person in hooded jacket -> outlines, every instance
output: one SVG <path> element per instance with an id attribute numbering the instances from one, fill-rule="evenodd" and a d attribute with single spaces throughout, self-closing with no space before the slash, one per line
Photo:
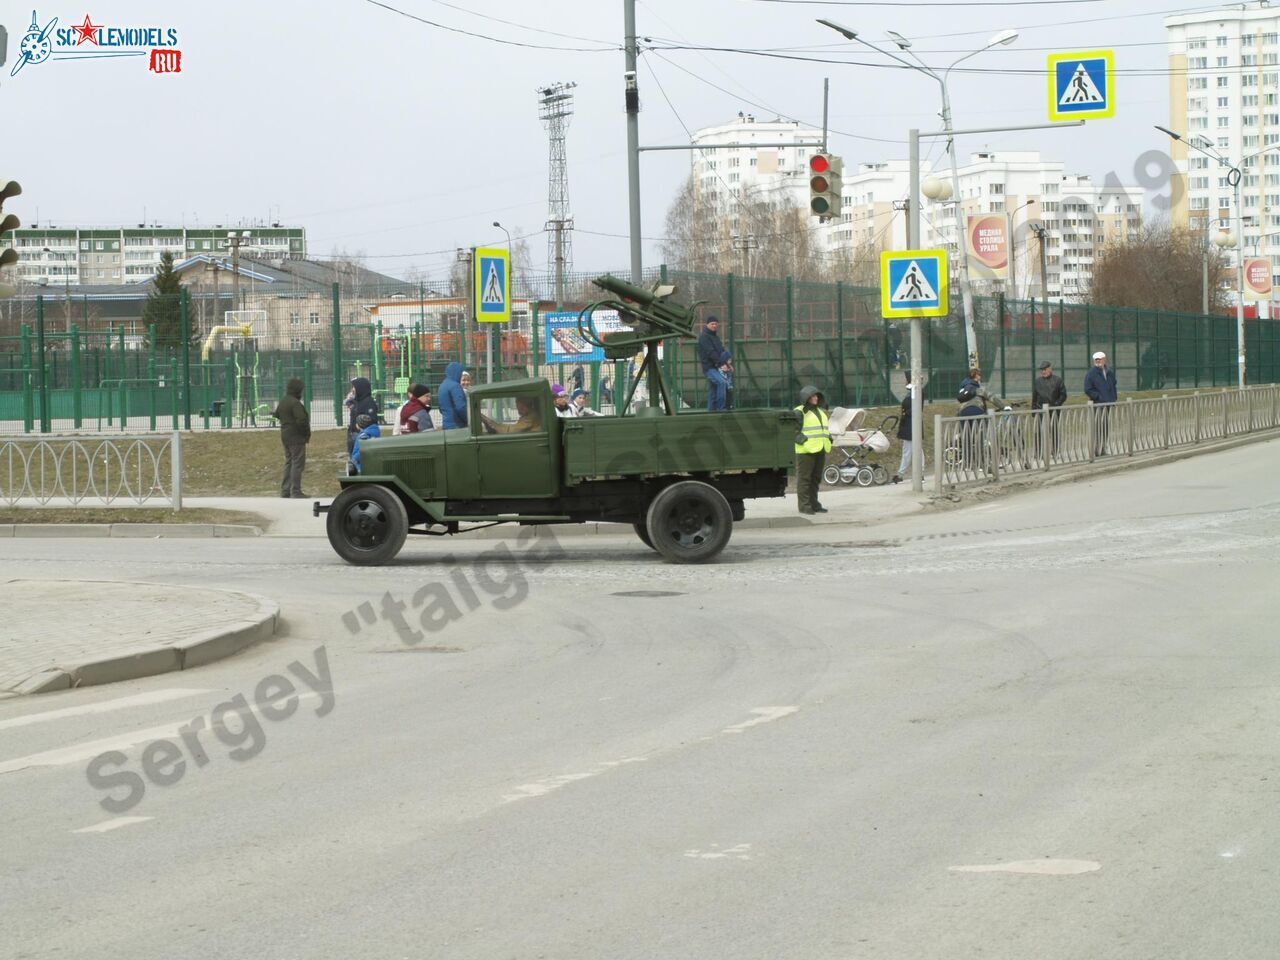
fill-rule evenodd
<path id="1" fill-rule="evenodd" d="M 797 461 L 796 480 L 799 512 L 803 514 L 827 513 L 827 509 L 818 502 L 818 491 L 827 455 L 832 450 L 832 443 L 827 412 L 824 407 L 824 397 L 815 385 L 805 385 L 799 393 L 800 404 L 794 408 L 797 416 L 798 430 L 795 440 L 795 450 Z"/>
<path id="2" fill-rule="evenodd" d="M 442 426 L 445 429 L 464 428 L 468 426 L 467 398 L 461 384 L 461 378 L 464 368 L 461 362 L 453 361 L 446 366 L 444 378 L 437 395 L 437 400 L 442 419 Z"/>
<path id="3" fill-rule="evenodd" d="M 279 423 L 285 456 L 284 470 L 280 490 L 281 498 L 301 498 L 305 496 L 300 485 L 306 458 L 306 446 L 311 436 L 309 415 L 301 400 L 304 387 L 302 379 L 292 378 L 286 385 L 285 394 L 276 406 L 273 416 Z"/>
<path id="4" fill-rule="evenodd" d="M 363 415 L 370 416 L 376 423 L 379 413 L 379 407 L 376 400 L 372 395 L 371 383 L 368 378 L 358 377 L 351 380 L 354 396 L 350 409 L 350 416 L 347 434 L 347 448 L 349 456 L 353 448 L 356 436 L 359 431 L 356 424 L 357 419 Z"/>

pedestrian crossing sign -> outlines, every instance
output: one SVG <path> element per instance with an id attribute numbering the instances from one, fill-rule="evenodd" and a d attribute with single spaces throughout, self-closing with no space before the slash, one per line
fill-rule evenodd
<path id="1" fill-rule="evenodd" d="M 478 322 L 505 322 L 510 320 L 510 267 L 508 251 L 500 248 L 475 248 L 473 257 L 474 267 L 473 287 L 475 306 L 475 316 Z"/>
<path id="2" fill-rule="evenodd" d="M 947 250 L 908 250 L 881 252 L 881 283 L 882 315 L 886 318 L 935 317 L 947 316 L 949 312 L 949 291 L 947 265 Z"/>
<path id="3" fill-rule="evenodd" d="M 1048 60 L 1049 120 L 1055 121 L 1108 118 L 1115 113 L 1113 51 L 1097 51 L 1050 54 Z"/>

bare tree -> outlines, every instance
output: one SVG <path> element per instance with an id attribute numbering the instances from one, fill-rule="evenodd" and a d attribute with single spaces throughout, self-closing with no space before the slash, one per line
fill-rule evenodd
<path id="1" fill-rule="evenodd" d="M 1094 265 L 1092 280 L 1081 296 L 1084 301 L 1097 305 L 1199 313 L 1202 307 L 1204 262 L 1208 261 L 1210 313 L 1227 308 L 1227 298 L 1220 281 L 1227 267 L 1225 255 L 1206 241 L 1204 237 L 1162 222 L 1146 226 L 1135 240 L 1111 244 L 1101 250 Z"/>

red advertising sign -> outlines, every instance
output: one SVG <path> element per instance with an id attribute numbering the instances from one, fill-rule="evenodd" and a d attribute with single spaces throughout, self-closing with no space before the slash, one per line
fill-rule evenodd
<path id="1" fill-rule="evenodd" d="M 1249 301 L 1269 301 L 1272 296 L 1272 264 L 1269 258 L 1255 258 L 1246 259 L 1244 265 L 1245 282 L 1244 287 L 1244 300 Z"/>
<path id="2" fill-rule="evenodd" d="M 979 274 L 992 278 L 1007 278 L 1008 272 L 1009 244 L 1008 240 L 1007 221 L 1004 215 L 972 215 L 967 218 L 966 240 L 971 258 L 977 261 Z"/>

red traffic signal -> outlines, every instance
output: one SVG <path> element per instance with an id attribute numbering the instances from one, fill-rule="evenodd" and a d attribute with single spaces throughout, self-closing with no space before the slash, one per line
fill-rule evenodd
<path id="1" fill-rule="evenodd" d="M 840 158 L 823 153 L 811 156 L 809 161 L 810 175 L 810 207 L 811 213 L 823 218 L 837 217 L 841 214 L 842 162 Z"/>

